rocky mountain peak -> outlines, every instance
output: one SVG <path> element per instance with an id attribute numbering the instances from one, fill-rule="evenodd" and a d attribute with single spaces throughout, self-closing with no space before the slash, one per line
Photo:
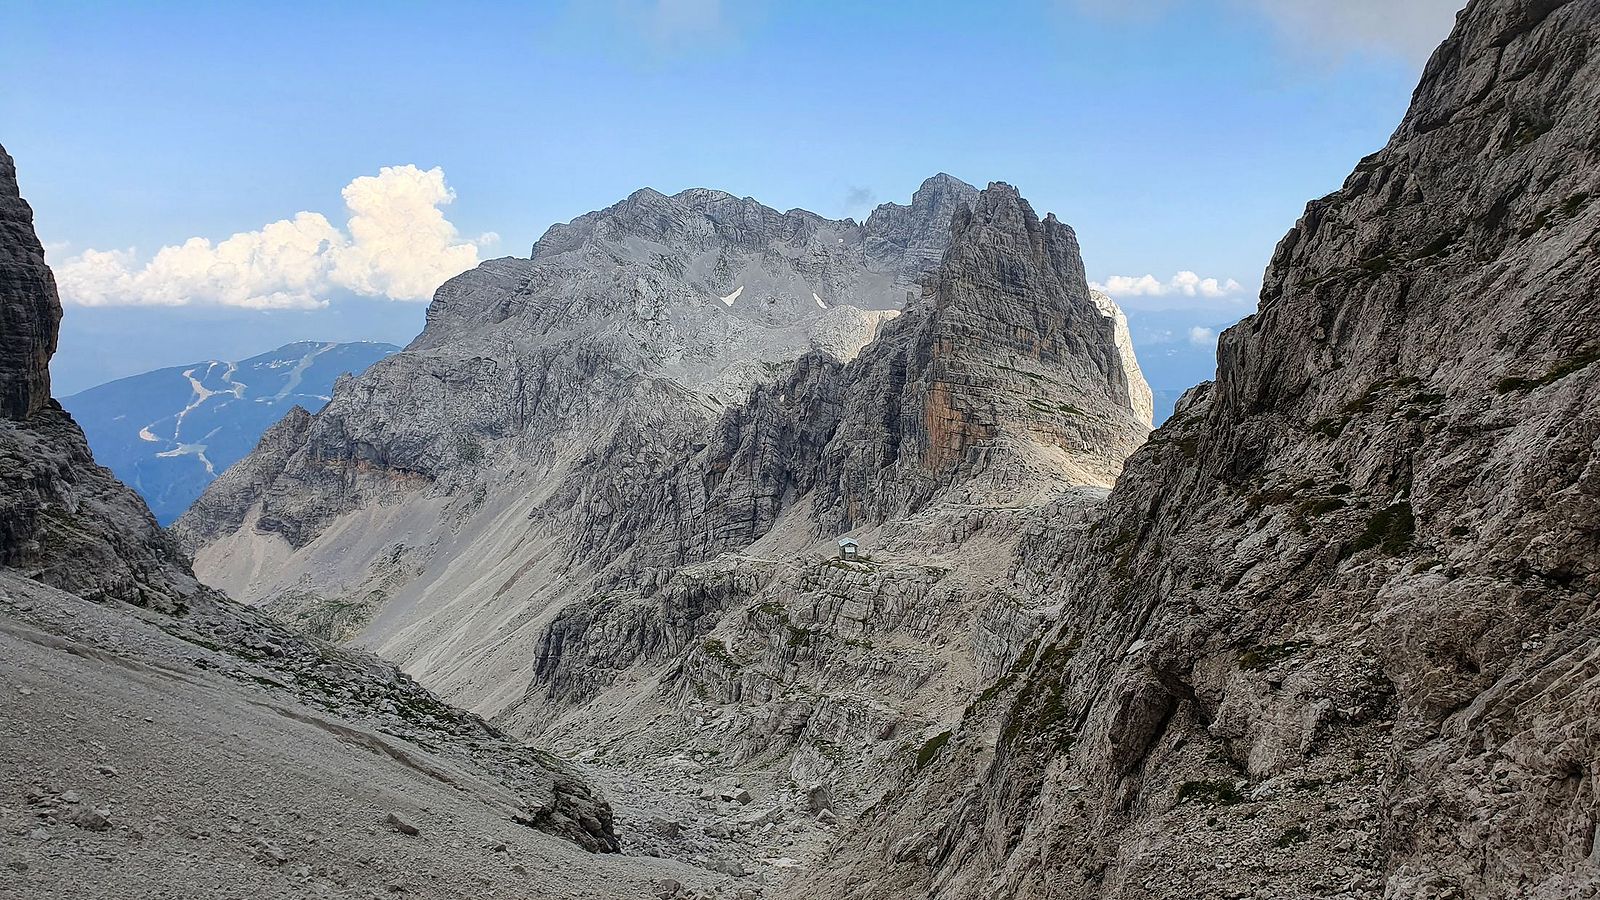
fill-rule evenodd
<path id="1" fill-rule="evenodd" d="M 52 272 L 45 263 L 43 247 L 34 232 L 32 209 L 20 194 L 14 161 L 0 146 L 0 416 L 12 419 L 25 419 L 42 409 L 50 400 L 49 360 L 56 347 L 58 326 L 62 313 Z"/>
<path id="2" fill-rule="evenodd" d="M 912 197 L 910 204 L 884 203 L 875 208 L 862 227 L 868 256 L 882 261 L 901 260 L 899 264 L 913 269 L 930 267 L 937 263 L 948 242 L 951 218 L 960 208 L 976 201 L 979 192 L 977 188 L 949 175 L 941 173 L 924 180 Z"/>
<path id="3" fill-rule="evenodd" d="M 1052 216 L 1042 221 L 1014 186 L 996 181 L 953 213 L 949 245 L 926 287 L 933 308 L 920 327 L 928 353 L 924 464 L 934 469 L 1003 438 L 1043 446 L 1073 457 L 1095 457 L 1102 461 L 1068 480 L 1073 483 L 1110 484 L 1126 455 L 1141 441 L 1150 423 L 1133 398 L 1149 391 L 1127 347 L 1126 326 L 1090 297 L 1075 232 Z"/>
<path id="4" fill-rule="evenodd" d="M 31 207 L 20 198 L 13 159 L 0 147 L 0 391 L 0 551 L 0 568 L 17 569 L 29 579 L 94 600 L 118 600 L 165 610 L 180 609 L 199 588 L 173 541 L 159 529 L 143 501 L 94 462 L 81 429 L 49 395 L 48 363 L 57 343 L 61 308 L 54 281 L 33 228 Z"/>

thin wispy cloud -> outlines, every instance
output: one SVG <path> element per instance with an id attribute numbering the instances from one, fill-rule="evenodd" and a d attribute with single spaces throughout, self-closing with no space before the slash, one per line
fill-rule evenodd
<path id="1" fill-rule="evenodd" d="M 1340 57 L 1353 52 L 1386 54 L 1417 62 L 1424 60 L 1450 31 L 1456 13 L 1466 5 L 1466 0 L 1070 0 L 1073 8 L 1092 15 L 1133 20 L 1151 20 L 1177 9 L 1198 4 L 1211 7 L 1213 12 L 1240 12 L 1262 18 L 1291 52 L 1326 57 Z"/>
<path id="2" fill-rule="evenodd" d="M 348 218 L 342 230 L 321 213 L 307 212 L 214 242 L 201 236 L 161 248 L 145 260 L 136 248 L 103 251 L 90 249 L 53 265 L 64 303 L 82 306 L 150 305 L 155 306 L 215 305 L 262 309 L 317 308 L 327 306 L 329 295 L 342 292 L 401 301 L 427 300 L 443 281 L 478 264 L 480 249 L 498 240 L 491 232 L 475 239 L 462 239 L 442 209 L 456 198 L 439 167 L 427 170 L 407 165 L 382 168 L 377 175 L 357 177 L 341 191 Z"/>
<path id="3" fill-rule="evenodd" d="M 565 9 L 566 26 L 590 37 L 601 37 L 629 56 L 632 62 L 658 62 L 719 52 L 740 47 L 760 0 L 599 0 L 591 1 L 568 3 Z"/>
<path id="4" fill-rule="evenodd" d="M 722 0 L 650 0 L 635 11 L 648 37 L 657 44 L 667 48 L 675 48 L 716 37 L 726 29 Z"/>
<path id="5" fill-rule="evenodd" d="M 1184 270 L 1165 280 L 1160 279 L 1151 274 L 1134 276 L 1126 275 L 1111 275 L 1102 282 L 1090 282 L 1091 287 L 1115 298 L 1138 297 L 1196 297 L 1213 299 L 1231 297 L 1241 294 L 1244 289 L 1240 282 L 1231 278 L 1203 277 L 1192 271 Z"/>
<path id="6" fill-rule="evenodd" d="M 850 186 L 846 191 L 843 203 L 845 213 L 852 213 L 869 209 L 876 204 L 877 197 L 875 191 L 868 187 L 862 186 Z"/>
<path id="7" fill-rule="evenodd" d="M 1386 52 L 1416 61 L 1424 60 L 1450 32 L 1456 14 L 1466 5 L 1464 0 L 1296 0 L 1242 0 L 1245 4 L 1266 18 L 1281 37 L 1295 47 L 1337 53 L 1353 49 Z"/>

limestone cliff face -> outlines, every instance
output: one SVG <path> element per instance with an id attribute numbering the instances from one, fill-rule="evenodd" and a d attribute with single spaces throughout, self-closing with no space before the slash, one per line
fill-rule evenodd
<path id="1" fill-rule="evenodd" d="M 1600 4 L 1589 0 L 1476 0 L 1428 64 L 1410 110 L 1386 148 L 1362 161 L 1340 191 L 1313 203 L 1280 244 L 1265 278 L 1259 312 L 1223 335 L 1217 382 L 1196 388 L 1129 463 L 1099 521 L 1063 517 L 1023 540 L 1015 582 L 1060 595 L 1060 617 L 968 711 L 961 724 L 837 845 L 832 863 L 793 885 L 794 896 L 1079 897 L 1584 897 L 1600 884 L 1596 846 L 1600 628 L 1600 305 Z"/>
<path id="2" fill-rule="evenodd" d="M 0 147 L 0 565 L 17 569 L 45 584 L 95 599 L 114 599 L 171 611 L 179 608 L 199 589 L 174 542 L 166 537 L 137 496 L 94 462 L 81 430 L 49 395 L 48 363 L 56 345 L 61 309 L 53 278 L 32 225 L 32 210 L 20 196 L 13 159 Z"/>
<path id="3" fill-rule="evenodd" d="M 836 533 L 918 511 L 939 491 L 957 487 L 972 499 L 985 494 L 1027 496 L 1030 481 L 1043 491 L 1089 485 L 1109 487 L 1127 455 L 1145 439 L 1150 423 L 1131 398 L 1145 385 L 1136 365 L 1118 351 L 1118 319 L 1103 313 L 1089 295 L 1075 234 L 1052 215 L 1041 221 L 1011 185 L 993 184 L 953 218 L 949 248 L 927 283 L 924 303 L 888 327 L 875 349 L 852 365 L 837 435 L 820 462 L 818 507 Z"/>
<path id="4" fill-rule="evenodd" d="M 14 160 L 0 148 L 0 358 L 5 362 L 0 380 L 0 417 L 22 421 L 45 407 L 50 399 L 48 362 L 55 349 L 61 310 L 52 274 L 44 261 L 44 251 L 32 227 L 32 210 L 18 191 Z"/>
<path id="5" fill-rule="evenodd" d="M 1110 485 L 1122 463 L 1149 431 L 1148 402 L 1141 409 L 1136 397 L 1149 391 L 1126 345 L 1126 327 L 1113 303 L 1091 299 L 1073 231 L 1050 216 L 1041 222 L 1012 186 L 996 183 L 954 213 L 947 249 L 924 283 L 922 298 L 882 329 L 877 339 L 849 363 L 820 352 L 803 357 L 783 379 L 757 387 L 748 401 L 726 410 L 709 436 L 689 435 L 675 452 L 651 454 L 659 423 L 633 423 L 574 469 L 578 474 L 549 505 L 581 511 L 582 544 L 605 558 L 627 561 L 611 568 L 631 580 L 722 552 L 747 547 L 773 527 L 788 508 L 803 500 L 807 534 L 819 540 L 915 513 L 944 491 L 965 502 L 1035 500 L 1072 487 Z"/>

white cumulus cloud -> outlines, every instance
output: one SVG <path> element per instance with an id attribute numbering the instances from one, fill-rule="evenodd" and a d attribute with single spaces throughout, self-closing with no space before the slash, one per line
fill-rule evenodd
<path id="1" fill-rule="evenodd" d="M 1111 275 L 1103 282 L 1091 282 L 1091 287 L 1113 297 L 1150 297 L 1177 296 L 1215 298 L 1227 297 L 1242 292 L 1243 286 L 1233 278 L 1220 279 L 1212 277 L 1202 277 L 1192 271 L 1184 270 L 1164 281 L 1151 274 L 1137 276 Z"/>
<path id="2" fill-rule="evenodd" d="M 1188 339 L 1190 343 L 1198 346 L 1207 346 L 1215 343 L 1217 338 L 1214 328 L 1199 326 L 1194 326 L 1189 329 L 1188 334 Z"/>
<path id="3" fill-rule="evenodd" d="M 496 240 L 492 232 L 474 240 L 461 238 L 441 208 L 455 199 L 440 167 L 427 170 L 407 165 L 382 168 L 377 175 L 355 178 L 342 192 L 349 216 L 343 231 L 318 212 L 306 212 L 215 242 L 199 237 L 161 248 L 144 263 L 136 250 L 87 250 L 54 266 L 63 302 L 84 306 L 209 304 L 262 309 L 326 307 L 328 294 L 341 291 L 396 300 L 426 300 L 443 281 L 478 264 L 478 250 Z"/>

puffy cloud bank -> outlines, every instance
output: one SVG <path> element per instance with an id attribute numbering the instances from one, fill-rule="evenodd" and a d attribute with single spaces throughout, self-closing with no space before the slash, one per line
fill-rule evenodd
<path id="1" fill-rule="evenodd" d="M 1244 286 L 1232 278 L 1220 279 L 1209 277 L 1203 278 L 1194 272 L 1185 270 L 1164 281 L 1150 274 L 1139 276 L 1111 275 L 1103 282 L 1091 282 L 1091 287 L 1113 297 L 1148 297 L 1177 296 L 1219 298 L 1231 296 L 1242 291 Z"/>
<path id="2" fill-rule="evenodd" d="M 407 165 L 382 168 L 377 175 L 357 177 L 341 191 L 349 215 L 343 231 L 318 212 L 306 212 L 215 242 L 196 236 L 179 245 L 164 246 L 142 265 L 136 250 L 88 250 L 54 266 L 63 302 L 85 306 L 136 305 L 178 306 L 208 304 L 265 309 L 326 307 L 328 294 L 341 291 L 396 300 L 427 300 L 443 281 L 478 264 L 479 249 L 497 239 L 492 233 L 474 240 L 462 239 L 441 208 L 455 199 L 440 168 L 425 170 Z"/>

